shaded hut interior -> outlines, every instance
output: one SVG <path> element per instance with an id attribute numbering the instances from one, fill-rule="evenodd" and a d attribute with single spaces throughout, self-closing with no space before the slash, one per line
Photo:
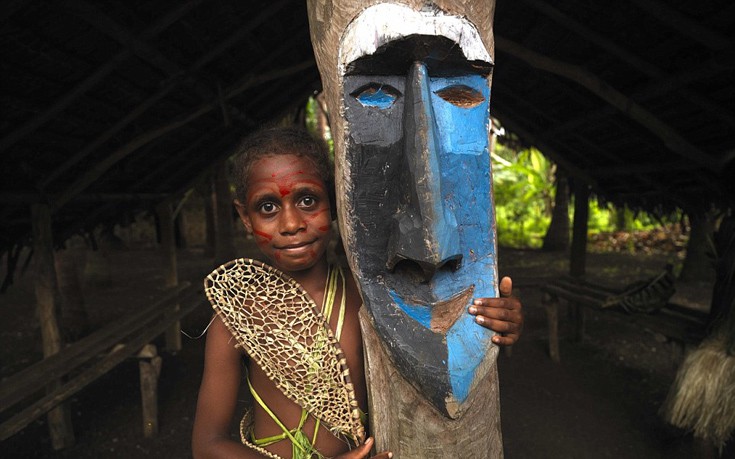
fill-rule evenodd
<path id="1" fill-rule="evenodd" d="M 212 178 L 243 136 L 258 127 L 284 119 L 302 120 L 307 99 L 321 90 L 310 41 L 305 2 L 248 0 L 126 1 L 71 0 L 60 2 L 12 0 L 0 7 L 0 64 L 2 68 L 0 139 L 0 253 L 3 257 L 2 290 L 8 290 L 33 255 L 34 209 L 43 206 L 51 218 L 51 247 L 60 251 L 74 235 L 88 238 L 100 229 L 129 225 L 139 214 L 155 214 L 162 203 L 177 208 L 194 189 L 211 186 Z M 577 192 L 582 189 L 618 206 L 663 213 L 679 208 L 688 215 L 700 215 L 714 208 L 725 212 L 735 203 L 735 3 L 723 0 L 682 1 L 631 0 L 603 6 L 578 0 L 498 2 L 495 17 L 495 66 L 492 72 L 491 114 L 522 145 L 537 147 L 567 174 Z"/>

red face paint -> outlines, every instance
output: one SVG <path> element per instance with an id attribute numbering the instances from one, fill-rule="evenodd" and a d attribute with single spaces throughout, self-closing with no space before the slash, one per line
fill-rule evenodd
<path id="1" fill-rule="evenodd" d="M 267 233 L 261 231 L 255 230 L 254 229 L 254 234 L 263 238 L 267 241 L 268 241 L 272 240 L 273 236 Z"/>
<path id="2" fill-rule="evenodd" d="M 300 271 L 309 268 L 324 258 L 331 229 L 331 220 L 328 197 L 325 185 L 313 163 L 307 158 L 291 155 L 260 158 L 249 173 L 247 206 L 251 229 L 258 247 L 275 267 L 285 272 Z M 272 202 L 276 207 L 273 212 L 262 212 L 261 203 L 265 200 Z M 314 204 L 303 199 L 307 196 L 314 199 Z"/>

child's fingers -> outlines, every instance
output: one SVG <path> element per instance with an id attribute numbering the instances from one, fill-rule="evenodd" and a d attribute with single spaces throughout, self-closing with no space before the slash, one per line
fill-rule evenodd
<path id="1" fill-rule="evenodd" d="M 497 335 L 493 336 L 492 340 L 494 344 L 501 346 L 510 346 L 514 344 L 518 339 L 520 335 L 518 334 L 509 334 L 507 335 Z"/>
<path id="2" fill-rule="evenodd" d="M 510 297 L 506 298 L 479 298 L 474 300 L 473 305 L 469 308 L 469 312 L 475 316 L 475 322 L 500 334 L 493 337 L 493 342 L 502 345 L 508 345 L 512 344 L 519 338 L 523 325 L 523 316 L 521 311 L 522 307 L 520 302 L 517 298 Z"/>
<path id="3" fill-rule="evenodd" d="M 506 297 L 510 297 L 512 294 L 512 279 L 506 276 L 501 279 L 499 286 L 499 292 L 501 298 Z"/>

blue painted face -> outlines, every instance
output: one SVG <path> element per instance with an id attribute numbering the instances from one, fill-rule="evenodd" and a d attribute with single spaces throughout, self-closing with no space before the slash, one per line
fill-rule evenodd
<path id="1" fill-rule="evenodd" d="M 467 310 L 473 298 L 497 296 L 495 235 L 488 142 L 489 114 L 489 87 L 486 75 L 461 70 L 456 72 L 427 61 L 417 60 L 410 64 L 404 75 L 350 74 L 344 79 L 344 104 L 348 135 L 344 160 L 350 164 L 349 191 L 345 198 L 353 213 L 353 238 L 346 247 L 355 254 L 357 278 L 377 331 L 399 370 L 422 391 L 437 408 L 451 415 L 456 406 L 465 401 L 477 378 L 483 375 L 492 333 L 476 324 Z"/>

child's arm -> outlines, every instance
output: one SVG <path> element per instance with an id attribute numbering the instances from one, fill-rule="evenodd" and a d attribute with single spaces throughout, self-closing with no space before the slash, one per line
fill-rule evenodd
<path id="1" fill-rule="evenodd" d="M 221 319 L 217 316 L 207 332 L 204 371 L 198 398 L 192 441 L 192 449 L 194 458 L 261 458 L 262 456 L 238 442 L 231 440 L 230 435 L 231 422 L 235 413 L 241 378 L 241 352 L 234 347 L 234 340 Z"/>
<path id="2" fill-rule="evenodd" d="M 500 334 L 493 337 L 493 343 L 506 346 L 514 344 L 519 338 L 523 328 L 523 320 L 522 305 L 519 299 L 512 296 L 512 280 L 508 277 L 503 277 L 499 286 L 500 298 L 479 298 L 474 300 L 474 304 L 469 309 L 469 313 L 476 316 L 476 322 L 483 326 L 492 330 Z"/>

